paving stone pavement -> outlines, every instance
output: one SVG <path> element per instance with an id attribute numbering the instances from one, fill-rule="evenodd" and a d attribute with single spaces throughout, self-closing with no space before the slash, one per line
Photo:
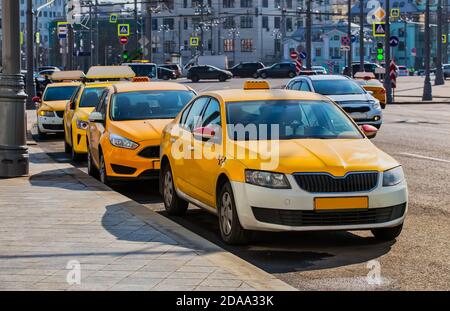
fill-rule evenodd
<path id="1" fill-rule="evenodd" d="M 288 285 L 207 241 L 175 223 L 113 191 L 69 164 L 54 163 L 37 145 L 30 145 L 30 177 L 0 180 L 0 290 L 235 290 L 292 290 Z M 81 273 L 80 284 L 71 284 L 67 279 L 75 281 L 78 266 Z"/>

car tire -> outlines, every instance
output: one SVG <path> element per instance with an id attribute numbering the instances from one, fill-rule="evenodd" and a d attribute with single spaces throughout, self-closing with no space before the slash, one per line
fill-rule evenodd
<path id="1" fill-rule="evenodd" d="M 381 108 L 384 109 L 386 108 L 386 104 L 380 104 Z"/>
<path id="2" fill-rule="evenodd" d="M 93 177 L 97 179 L 99 179 L 99 171 L 95 166 L 92 160 L 92 157 L 88 147 L 87 162 L 87 166 L 88 174 Z"/>
<path id="3" fill-rule="evenodd" d="M 99 176 L 99 180 L 104 184 L 108 186 L 111 186 L 111 183 L 109 178 L 107 174 L 105 161 L 102 153 L 100 153 L 99 157 L 100 163 Z"/>
<path id="4" fill-rule="evenodd" d="M 37 128 L 38 137 L 41 141 L 42 140 L 47 138 L 47 134 L 45 133 L 40 131 L 39 126 Z"/>
<path id="5" fill-rule="evenodd" d="M 390 241 L 394 240 L 399 236 L 401 232 L 403 227 L 403 223 L 395 227 L 385 228 L 376 228 L 371 230 L 372 233 L 377 240 L 384 241 Z"/>
<path id="6" fill-rule="evenodd" d="M 261 78 L 266 79 L 268 77 L 267 73 L 263 72 L 260 74 Z"/>
<path id="7" fill-rule="evenodd" d="M 83 160 L 84 156 L 83 154 L 77 153 L 74 149 L 73 137 L 71 141 L 72 143 L 72 147 L 71 145 L 70 151 L 71 157 L 74 162 L 79 162 Z"/>
<path id="8" fill-rule="evenodd" d="M 70 154 L 72 149 L 72 148 L 67 142 L 65 138 L 64 140 L 64 149 L 66 154 Z"/>
<path id="9" fill-rule="evenodd" d="M 259 77 L 258 72 L 257 74 L 256 72 L 252 74 L 252 76 L 255 80 L 256 79 Z"/>
<path id="10" fill-rule="evenodd" d="M 375 125 L 374 126 L 379 130 L 381 128 L 382 124 L 377 124 Z"/>
<path id="11" fill-rule="evenodd" d="M 288 73 L 288 77 L 291 78 L 295 77 L 296 75 L 296 73 L 291 71 Z"/>
<path id="12" fill-rule="evenodd" d="M 220 233 L 223 240 L 225 242 L 228 244 L 232 244 L 236 245 L 240 244 L 244 244 L 248 242 L 250 233 L 248 230 L 243 229 L 240 223 L 237 212 L 233 193 L 230 182 L 226 182 L 221 188 L 217 197 L 217 202 L 219 226 Z"/>
<path id="13" fill-rule="evenodd" d="M 200 80 L 198 76 L 197 75 L 193 75 L 191 78 L 191 81 L 194 82 L 198 82 Z"/>
<path id="14" fill-rule="evenodd" d="M 163 75 L 162 79 L 163 77 L 163 80 L 169 80 L 169 76 L 165 75 Z"/>
<path id="15" fill-rule="evenodd" d="M 220 75 L 219 77 L 219 81 L 221 82 L 225 82 L 227 79 L 228 78 L 224 75 Z"/>
<path id="16" fill-rule="evenodd" d="M 184 215 L 188 208 L 189 203 L 178 196 L 176 192 L 171 169 L 170 164 L 164 166 L 162 177 L 163 179 L 161 183 L 162 185 L 162 192 L 165 209 L 169 215 L 180 216 Z"/>

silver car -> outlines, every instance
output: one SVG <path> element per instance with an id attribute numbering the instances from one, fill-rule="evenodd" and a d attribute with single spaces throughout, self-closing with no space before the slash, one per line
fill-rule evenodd
<path id="1" fill-rule="evenodd" d="M 443 69 L 444 79 L 448 79 L 446 78 L 450 77 L 450 64 L 443 64 Z"/>
<path id="2" fill-rule="evenodd" d="M 290 80 L 286 86 L 286 89 L 304 91 L 315 92 L 326 96 L 341 106 L 355 121 L 358 125 L 369 124 L 379 128 L 381 127 L 383 117 L 380 102 L 351 78 L 341 75 L 312 75 L 310 76 L 299 76 Z"/>

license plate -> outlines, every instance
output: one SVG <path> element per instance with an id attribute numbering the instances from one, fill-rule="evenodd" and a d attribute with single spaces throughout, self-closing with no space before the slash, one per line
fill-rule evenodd
<path id="1" fill-rule="evenodd" d="M 335 210 L 356 209 L 368 209 L 368 197 L 331 197 L 327 198 L 325 197 L 323 198 L 315 198 L 314 200 L 315 210 Z"/>
<path id="2" fill-rule="evenodd" d="M 352 112 L 354 113 L 350 113 L 350 115 L 353 119 L 357 120 L 358 119 L 367 119 L 367 114 L 358 112 Z"/>

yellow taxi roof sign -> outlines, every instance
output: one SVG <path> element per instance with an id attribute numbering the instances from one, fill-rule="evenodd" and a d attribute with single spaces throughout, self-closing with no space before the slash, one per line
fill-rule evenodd
<path id="1" fill-rule="evenodd" d="M 268 81 L 263 80 L 261 81 L 249 80 L 244 82 L 244 90 L 248 90 L 263 89 L 270 89 L 270 85 Z"/>
<path id="2" fill-rule="evenodd" d="M 152 80 L 148 77 L 144 76 L 136 76 L 138 77 L 133 77 L 132 82 L 149 82 Z"/>
<path id="3" fill-rule="evenodd" d="M 354 78 L 359 79 L 363 79 L 367 80 L 374 79 L 376 78 L 374 74 L 375 73 L 369 72 L 357 72 L 354 74 Z"/>
<path id="4" fill-rule="evenodd" d="M 50 76 L 51 80 L 56 81 L 73 81 L 82 80 L 85 76 L 84 72 L 79 70 L 75 70 L 71 71 L 56 71 Z"/>
<path id="5" fill-rule="evenodd" d="M 130 67 L 126 66 L 91 66 L 86 75 L 86 79 L 93 79 L 97 80 L 102 79 L 129 79 L 135 77 L 135 73 Z"/>

